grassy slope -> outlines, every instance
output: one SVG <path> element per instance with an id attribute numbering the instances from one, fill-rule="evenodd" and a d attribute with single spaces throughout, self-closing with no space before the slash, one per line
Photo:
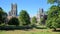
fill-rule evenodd
<path id="1" fill-rule="evenodd" d="M 43 29 L 33 29 L 35 30 L 24 31 L 25 30 L 20 30 L 8 31 L 0 31 L 0 34 L 60 34 L 60 32 L 52 32 L 51 30 Z"/>

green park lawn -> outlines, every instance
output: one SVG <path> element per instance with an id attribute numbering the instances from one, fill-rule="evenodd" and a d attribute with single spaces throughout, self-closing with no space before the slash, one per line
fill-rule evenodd
<path id="1" fill-rule="evenodd" d="M 1 31 L 0 30 L 0 34 L 60 34 L 60 32 L 54 32 L 50 30 L 52 29 L 35 29 L 31 30 L 27 30 L 29 31 L 21 30 L 15 30 L 11 31 L 13 30 L 7 31 L 3 31 L 5 30 Z"/>

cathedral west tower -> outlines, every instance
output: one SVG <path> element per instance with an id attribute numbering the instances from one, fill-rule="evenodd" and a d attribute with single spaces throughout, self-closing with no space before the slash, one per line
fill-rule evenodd
<path id="1" fill-rule="evenodd" d="M 9 16 L 16 17 L 17 15 L 17 4 L 11 4 L 11 11 L 9 12 Z"/>

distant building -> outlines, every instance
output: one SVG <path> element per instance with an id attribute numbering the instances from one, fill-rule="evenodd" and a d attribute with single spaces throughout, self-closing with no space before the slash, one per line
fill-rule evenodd
<path id="1" fill-rule="evenodd" d="M 11 4 L 11 9 L 8 14 L 8 19 L 11 19 L 13 17 L 17 17 L 17 4 Z"/>
<path id="2" fill-rule="evenodd" d="M 41 24 L 39 23 L 45 24 L 45 20 L 47 19 L 47 16 L 44 12 L 44 10 L 39 8 L 39 10 L 36 16 L 37 21 L 37 25 Z M 7 20 L 9 21 L 12 17 L 14 17 L 18 18 L 17 13 L 17 4 L 11 4 L 11 9 L 8 14 Z M 41 18 L 45 19 L 41 22 L 40 23 L 41 19 Z M 32 20 L 31 16 L 30 19 L 31 20 Z"/>
<path id="3" fill-rule="evenodd" d="M 9 11 L 9 15 L 8 16 L 16 17 L 17 15 L 17 4 L 11 4 L 11 11 Z"/>
<path id="4" fill-rule="evenodd" d="M 45 24 L 45 20 L 47 19 L 47 16 L 44 12 L 44 10 L 39 8 L 39 10 L 36 17 L 37 19 L 37 24 L 41 24 L 39 23 Z M 45 19 L 41 22 L 41 18 Z"/>

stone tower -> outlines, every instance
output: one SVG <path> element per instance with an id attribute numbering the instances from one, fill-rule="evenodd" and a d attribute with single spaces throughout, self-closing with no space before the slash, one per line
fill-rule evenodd
<path id="1" fill-rule="evenodd" d="M 9 16 L 16 17 L 17 15 L 17 4 L 11 4 L 11 11 L 9 11 Z"/>
<path id="2" fill-rule="evenodd" d="M 40 19 L 43 18 L 44 14 L 44 13 L 43 9 L 39 8 L 39 10 L 37 14 L 37 20 L 38 24 L 37 22 L 38 25 L 40 23 Z"/>
<path id="3" fill-rule="evenodd" d="M 44 13 L 44 10 L 39 8 L 39 10 L 37 16 L 37 23 L 39 26 L 39 23 L 43 24 L 44 26 L 47 18 L 47 14 Z M 43 21 L 40 20 L 43 19 Z"/>
<path id="4" fill-rule="evenodd" d="M 10 20 L 12 17 L 16 17 L 17 19 L 17 4 L 15 3 L 14 5 L 12 2 L 11 7 L 11 9 L 8 14 L 8 17 L 6 17 Z"/>

